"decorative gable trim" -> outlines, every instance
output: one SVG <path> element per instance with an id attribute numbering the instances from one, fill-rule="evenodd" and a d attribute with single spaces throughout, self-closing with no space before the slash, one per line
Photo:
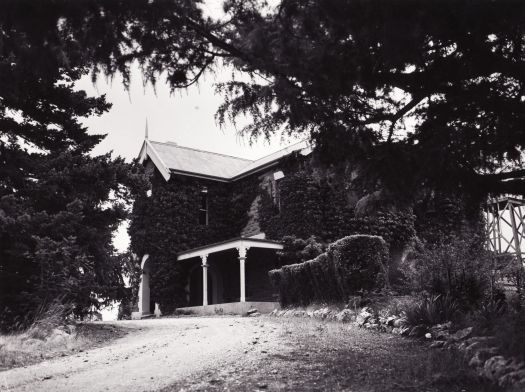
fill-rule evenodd
<path id="1" fill-rule="evenodd" d="M 156 151 L 151 144 L 147 138 L 143 144 L 140 151 L 139 156 L 139 163 L 143 163 L 148 156 L 166 181 L 170 180 L 171 174 L 169 168 L 166 166 Z"/>

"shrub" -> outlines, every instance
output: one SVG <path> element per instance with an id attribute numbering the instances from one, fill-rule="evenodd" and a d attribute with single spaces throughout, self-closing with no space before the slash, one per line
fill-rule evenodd
<path id="1" fill-rule="evenodd" d="M 525 309 L 521 308 L 522 309 L 512 309 L 505 315 L 499 318 L 495 328 L 496 343 L 501 348 L 503 352 L 511 356 L 516 356 L 521 360 L 525 360 Z"/>
<path id="2" fill-rule="evenodd" d="M 493 334 L 497 327 L 496 327 L 506 313 L 507 309 L 507 305 L 504 298 L 499 300 L 490 300 L 484 301 L 481 305 L 466 317 L 466 323 L 474 326 L 476 332 L 482 335 L 489 334 Z"/>
<path id="3" fill-rule="evenodd" d="M 286 289 L 286 281 L 284 278 L 284 272 L 282 268 L 280 269 L 276 269 L 268 271 L 269 280 L 273 287 L 277 289 L 279 295 L 279 299 L 281 306 L 285 307 L 291 302 L 289 298 L 288 293 Z"/>
<path id="4" fill-rule="evenodd" d="M 312 236 L 305 240 L 294 236 L 286 236 L 282 238 L 283 250 L 277 252 L 281 263 L 281 265 L 294 264 L 313 259 L 324 252 L 327 246 L 319 238 Z"/>
<path id="5" fill-rule="evenodd" d="M 340 298 L 339 291 L 334 269 L 329 267 L 334 266 L 329 261 L 326 254 L 321 254 L 313 260 L 310 260 L 305 263 L 309 269 L 309 273 L 311 278 L 311 283 L 314 301 L 319 302 L 336 302 Z"/>
<path id="6" fill-rule="evenodd" d="M 301 263 L 286 265 L 279 269 L 270 271 L 269 276 L 271 282 L 279 291 L 281 306 L 296 305 L 307 305 L 313 302 L 322 302 L 333 303 L 342 301 L 354 292 L 373 289 L 377 283 L 382 264 L 387 262 L 388 253 L 386 243 L 379 237 L 358 235 L 343 238 L 330 246 L 328 253 L 324 253 L 311 260 Z"/>
<path id="7" fill-rule="evenodd" d="M 456 301 L 452 297 L 448 296 L 437 295 L 437 296 L 424 297 L 422 300 L 408 305 L 404 310 L 405 318 L 408 325 L 413 326 L 420 325 L 431 326 L 454 320 L 459 315 L 459 307 Z"/>
<path id="8" fill-rule="evenodd" d="M 388 262 L 388 247 L 384 240 L 379 236 L 359 235 L 354 235 L 342 238 L 329 246 L 327 253 L 335 268 L 338 281 L 345 299 L 351 295 L 360 291 L 369 291 L 377 286 L 380 272 L 385 268 Z"/>
<path id="9" fill-rule="evenodd" d="M 133 305 L 132 301 L 128 299 L 123 299 L 120 303 L 118 307 L 118 312 L 117 319 L 120 320 L 130 320 L 132 315 L 132 309 Z"/>
<path id="10" fill-rule="evenodd" d="M 453 297 L 464 310 L 474 309 L 488 296 L 492 296 L 495 291 L 495 277 L 493 273 L 493 255 L 483 249 L 479 237 L 466 235 L 462 237 L 454 238 L 447 242 L 436 245 L 421 245 L 419 249 L 412 254 L 405 269 L 411 290 L 420 292 L 425 291 L 434 295 L 447 295 Z"/>
<path id="11" fill-rule="evenodd" d="M 325 294 L 318 299 L 318 301 L 335 302 L 339 302 L 343 300 L 343 296 L 338 282 L 337 273 L 335 266 L 330 258 L 327 253 L 324 253 L 316 258 L 319 262 L 322 273 L 319 277 L 321 282 L 321 289 Z"/>
<path id="12" fill-rule="evenodd" d="M 296 264 L 291 266 L 291 271 L 292 283 L 294 286 L 294 291 L 297 297 L 296 302 L 302 305 L 307 305 L 314 300 L 313 281 L 308 264 L 304 263 Z"/>

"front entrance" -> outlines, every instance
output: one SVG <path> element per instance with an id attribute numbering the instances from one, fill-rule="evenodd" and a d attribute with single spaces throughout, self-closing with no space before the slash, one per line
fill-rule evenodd
<path id="1" fill-rule="evenodd" d="M 203 289 L 202 285 L 203 281 L 202 274 L 202 270 L 200 266 L 196 266 L 198 267 L 193 268 L 190 274 L 189 283 L 190 292 L 189 303 L 190 306 L 197 306 L 202 305 L 203 301 Z M 209 272 L 207 277 L 208 285 L 208 303 L 213 305 L 213 281 L 212 277 Z"/>

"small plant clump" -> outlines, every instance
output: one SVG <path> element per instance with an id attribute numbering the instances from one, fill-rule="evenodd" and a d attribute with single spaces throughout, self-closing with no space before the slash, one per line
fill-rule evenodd
<path id="1" fill-rule="evenodd" d="M 420 301 L 407 305 L 403 312 L 405 320 L 407 325 L 412 326 L 423 325 L 429 327 L 439 324 L 445 323 L 449 321 L 456 320 L 460 311 L 460 307 L 455 299 L 448 295 L 433 295 L 429 296 L 426 296 Z"/>

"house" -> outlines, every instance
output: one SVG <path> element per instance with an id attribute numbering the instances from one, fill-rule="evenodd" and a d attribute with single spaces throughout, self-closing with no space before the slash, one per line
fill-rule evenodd
<path id="1" fill-rule="evenodd" d="M 276 252 L 284 247 L 280 242 L 268 239 L 260 226 L 258 211 L 261 188 L 270 196 L 277 211 L 280 207 L 279 181 L 287 175 L 286 162 L 291 160 L 300 161 L 312 153 L 308 142 L 302 141 L 255 161 L 181 146 L 171 142 L 162 143 L 150 140 L 146 137 L 141 148 L 139 159 L 152 179 L 152 189 L 147 193 L 151 199 L 162 200 L 170 204 L 170 211 L 166 211 L 163 222 L 156 220 L 145 227 L 144 231 L 153 226 L 163 231 L 163 242 L 176 248 L 176 253 L 168 257 L 169 251 L 159 251 L 154 255 L 147 239 L 140 240 L 141 279 L 138 296 L 138 308 L 133 317 L 142 317 L 153 313 L 155 304 L 150 299 L 150 276 L 155 265 L 155 258 L 168 258 L 167 263 L 176 263 L 183 278 L 183 301 L 188 309 L 200 313 L 241 313 L 254 306 L 261 311 L 269 311 L 277 306 L 276 296 L 270 284 L 267 274 L 269 270 L 278 266 Z"/>

